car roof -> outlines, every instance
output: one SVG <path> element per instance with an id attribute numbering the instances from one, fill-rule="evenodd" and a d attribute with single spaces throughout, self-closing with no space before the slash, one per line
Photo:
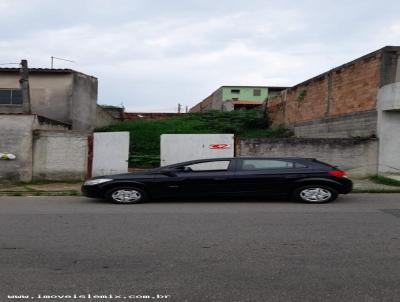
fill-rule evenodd
<path id="1" fill-rule="evenodd" d="M 177 163 L 165 166 L 163 167 L 172 167 L 181 165 L 198 163 L 202 162 L 221 161 L 228 161 L 239 159 L 266 159 L 287 160 L 313 160 L 313 158 L 290 157 L 258 157 L 245 156 L 241 157 L 236 157 L 216 158 L 211 158 L 194 160 L 182 162 Z"/>

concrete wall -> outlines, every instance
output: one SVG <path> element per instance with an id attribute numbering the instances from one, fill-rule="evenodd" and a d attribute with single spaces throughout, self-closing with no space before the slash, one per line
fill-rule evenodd
<path id="1" fill-rule="evenodd" d="M 105 111 L 109 114 L 116 119 L 120 119 L 124 117 L 123 116 L 125 109 L 124 107 L 119 107 L 108 105 L 97 105 L 99 106 Z"/>
<path id="2" fill-rule="evenodd" d="M 378 136 L 380 141 L 379 152 L 379 173 L 400 173 L 400 137 L 399 133 L 400 129 L 400 82 L 386 85 L 381 88 L 378 95 Z"/>
<path id="3" fill-rule="evenodd" d="M 291 124 L 289 127 L 293 128 L 296 137 L 313 138 L 340 138 L 363 137 L 375 136 L 377 129 L 377 110 L 370 110 L 372 111 L 350 113 L 334 117 L 323 118 L 319 119 Z"/>
<path id="4" fill-rule="evenodd" d="M 7 161 L 5 160 L 0 160 L 0 182 L 25 181 L 30 181 L 32 177 L 32 131 L 35 118 L 33 115 L 0 115 L 0 152 L 7 152 L 16 155 L 16 159 Z"/>
<path id="5" fill-rule="evenodd" d="M 116 119 L 100 106 L 97 106 L 96 109 L 96 119 L 95 128 L 100 128 L 108 126 L 113 124 L 120 120 L 121 119 Z"/>
<path id="6" fill-rule="evenodd" d="M 78 132 L 70 131 L 40 130 L 36 130 L 33 141 L 33 178 L 39 179 L 60 180 L 82 180 L 86 177 L 88 150 L 88 139 L 87 135 Z"/>
<path id="7" fill-rule="evenodd" d="M 32 114 L 33 113 L 40 115 L 66 123 L 71 123 L 71 105 L 72 83 L 72 74 L 64 73 L 66 74 L 34 73 L 29 75 Z"/>
<path id="8" fill-rule="evenodd" d="M 345 170 L 352 176 L 360 177 L 377 174 L 378 142 L 376 139 L 309 139 L 301 138 L 269 139 L 265 138 L 263 139 L 243 139 L 239 140 L 237 153 L 241 156 L 289 157 L 303 157 L 314 158 L 331 164 L 336 165 Z"/>
<path id="9" fill-rule="evenodd" d="M 72 104 L 71 107 L 71 121 L 73 130 L 87 131 L 91 131 L 95 128 L 96 120 L 97 94 L 98 86 L 97 79 L 80 73 L 74 73 L 73 76 Z"/>

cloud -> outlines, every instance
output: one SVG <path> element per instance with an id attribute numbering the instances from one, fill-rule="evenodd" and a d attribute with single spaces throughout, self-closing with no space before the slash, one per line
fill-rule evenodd
<path id="1" fill-rule="evenodd" d="M 7 12 L 0 20 L 0 26 L 7 29 L 0 32 L 0 57 L 3 62 L 13 62 L 27 57 L 30 66 L 49 67 L 51 55 L 75 60 L 75 64 L 59 61 L 55 61 L 56 67 L 68 67 L 99 77 L 99 103 L 118 104 L 122 102 L 131 110 L 174 110 L 177 103 L 193 105 L 223 84 L 259 85 L 292 85 L 388 44 L 395 44 L 399 39 L 399 25 L 396 13 L 400 5 L 393 0 L 380 7 L 380 14 L 376 14 L 374 1 L 357 1 L 350 3 L 343 1 L 301 2 L 284 0 L 272 3 L 256 0 L 243 2 L 238 0 L 224 1 L 195 0 L 189 1 L 136 0 L 132 1 L 84 0 L 59 1 L 41 0 L 0 0 L 0 8 Z"/>

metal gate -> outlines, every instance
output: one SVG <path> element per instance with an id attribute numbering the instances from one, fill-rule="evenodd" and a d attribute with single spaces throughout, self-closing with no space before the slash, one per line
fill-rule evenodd
<path id="1" fill-rule="evenodd" d="M 126 173 L 128 172 L 129 146 L 129 132 L 104 132 L 100 133 L 94 133 L 92 144 L 92 161 L 89 157 L 89 162 L 91 162 L 91 168 L 89 165 L 89 172 L 91 169 L 91 176 L 97 176 L 113 174 Z"/>

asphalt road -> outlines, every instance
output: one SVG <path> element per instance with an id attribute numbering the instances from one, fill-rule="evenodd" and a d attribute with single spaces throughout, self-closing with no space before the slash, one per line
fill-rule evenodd
<path id="1" fill-rule="evenodd" d="M 282 201 L 261 202 L 257 201 L 200 201 L 190 202 L 180 201 L 156 202 L 140 205 L 114 205 L 79 197 L 0 197 L 0 301 L 147 301 L 139 297 L 148 295 L 159 301 L 345 301 L 400 301 L 400 194 L 354 194 L 341 197 L 337 202 L 323 205 L 311 205 Z M 108 295 L 107 299 L 82 299 L 90 295 Z M 58 299 L 37 299 L 38 295 L 58 295 Z M 28 299 L 9 299 L 7 295 L 28 295 Z M 120 298 L 109 298 L 119 294 Z"/>

